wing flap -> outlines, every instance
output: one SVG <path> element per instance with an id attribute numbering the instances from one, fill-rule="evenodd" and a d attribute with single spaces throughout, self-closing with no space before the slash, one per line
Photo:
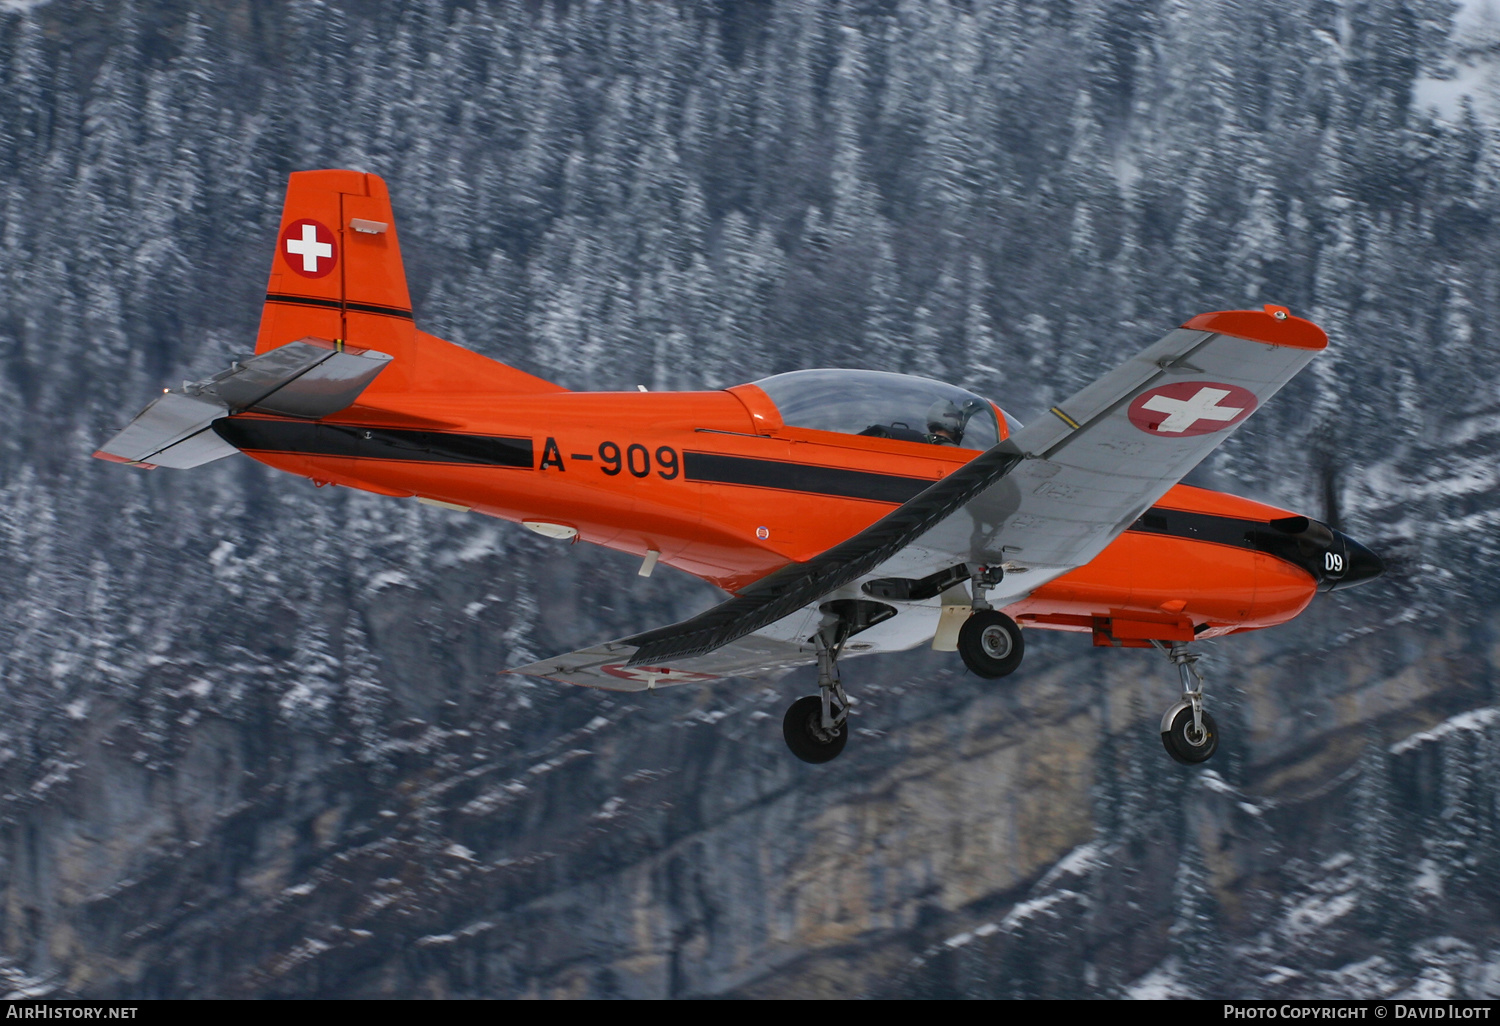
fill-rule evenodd
<path id="1" fill-rule="evenodd" d="M 813 661 L 816 655 L 812 646 L 751 633 L 709 653 L 672 660 L 668 663 L 637 664 L 632 659 L 639 649 L 625 641 L 612 642 L 550 658 L 505 671 L 509 673 L 540 677 L 561 682 L 617 691 L 639 691 L 730 677 L 752 677 L 776 674 Z"/>

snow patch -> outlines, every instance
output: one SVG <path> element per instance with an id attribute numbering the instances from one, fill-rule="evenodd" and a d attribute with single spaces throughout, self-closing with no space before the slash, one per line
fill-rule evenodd
<path id="1" fill-rule="evenodd" d="M 1380 955 L 1362 961 L 1346 965 L 1329 973 L 1327 977 L 1336 993 L 1372 997 L 1386 996 L 1393 989 L 1391 980 L 1393 972 L 1391 965 Z"/>
<path id="2" fill-rule="evenodd" d="M 1457 996 L 1457 982 L 1451 972 L 1445 967 L 1430 966 L 1423 969 L 1415 983 L 1409 988 L 1395 995 L 1396 1000 L 1451 1000 Z"/>
<path id="3" fill-rule="evenodd" d="M 387 587 L 415 587 L 414 583 L 408 574 L 399 570 L 386 570 L 378 573 L 371 577 L 364 588 L 365 597 L 371 596 Z"/>
<path id="4" fill-rule="evenodd" d="M 462 546 L 455 551 L 443 555 L 438 562 L 439 566 L 448 567 L 481 561 L 489 557 L 502 554 L 504 550 L 501 544 L 498 530 L 490 526 L 485 526 L 464 540 Z"/>
<path id="5" fill-rule="evenodd" d="M 1492 952 L 1489 961 L 1475 967 L 1470 973 L 1466 989 L 1470 998 L 1493 1000 L 1500 997 L 1500 959 Z"/>
<path id="6" fill-rule="evenodd" d="M 422 947 L 433 947 L 451 944 L 479 935 L 494 928 L 494 923 L 487 920 L 471 924 L 456 932 L 425 936 L 418 939 L 415 944 Z"/>
<path id="7" fill-rule="evenodd" d="M 331 950 L 332 945 L 316 938 L 306 938 L 303 942 L 293 949 L 281 962 L 282 972 L 298 964 L 312 959 L 324 952 Z"/>
<path id="8" fill-rule="evenodd" d="M 1278 965 L 1272 967 L 1270 971 L 1262 977 L 1262 982 L 1269 986 L 1276 986 L 1283 983 L 1302 978 L 1303 974 L 1297 970 L 1287 967 Z"/>
<path id="9" fill-rule="evenodd" d="M 1157 967 L 1134 983 L 1126 988 L 1124 996 L 1131 1000 L 1164 1000 L 1194 996 L 1184 985 L 1181 979 L 1180 967 L 1176 956 L 1171 956 Z"/>
<path id="10" fill-rule="evenodd" d="M 1452 717 L 1433 729 L 1409 736 L 1391 747 L 1390 752 L 1397 755 L 1402 754 L 1430 741 L 1440 740 L 1455 733 L 1480 731 L 1500 719 L 1500 708 L 1488 707 L 1468 711 Z"/>
<path id="11" fill-rule="evenodd" d="M 1099 845 L 1095 842 L 1088 842 L 1073 849 L 1059 861 L 1054 866 L 1039 882 L 1036 889 L 1045 890 L 1049 888 L 1058 880 L 1064 877 L 1076 877 L 1083 876 L 1105 865 Z"/>
<path id="12" fill-rule="evenodd" d="M 1292 936 L 1305 937 L 1315 933 L 1354 910 L 1358 903 L 1356 895 L 1351 891 L 1333 895 L 1320 895 L 1310 898 L 1296 906 L 1285 918 L 1286 932 Z"/>
<path id="13" fill-rule="evenodd" d="M 1222 794 L 1238 796 L 1237 790 L 1220 776 L 1215 770 L 1205 770 L 1198 776 L 1198 783 L 1204 788 Z"/>
<path id="14" fill-rule="evenodd" d="M 1414 892 L 1426 895 L 1434 899 L 1441 899 L 1444 891 L 1443 879 L 1436 863 L 1431 858 L 1423 858 L 1418 865 L 1418 873 L 1411 885 Z"/>
<path id="15" fill-rule="evenodd" d="M 569 763 L 580 757 L 591 755 L 591 751 L 580 749 L 573 749 L 544 762 L 533 765 L 525 772 L 534 776 L 541 776 Z"/>
<path id="16" fill-rule="evenodd" d="M 1076 900 L 1087 905 L 1087 899 L 1079 893 L 1065 889 L 1038 898 L 1019 903 L 1005 916 L 1001 923 L 1001 928 L 1008 930 L 1015 930 L 1028 920 L 1041 915 L 1055 914 L 1055 906 Z"/>

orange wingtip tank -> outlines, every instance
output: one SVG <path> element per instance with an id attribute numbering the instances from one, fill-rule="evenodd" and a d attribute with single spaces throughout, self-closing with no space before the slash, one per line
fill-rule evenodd
<path id="1" fill-rule="evenodd" d="M 94 458 L 127 465 L 146 470 L 156 469 L 156 465 L 130 459 L 100 450 L 96 450 L 92 455 Z"/>
<path id="2" fill-rule="evenodd" d="M 1313 350 L 1326 349 L 1328 342 L 1327 335 L 1319 326 L 1310 321 L 1294 316 L 1284 307 L 1268 304 L 1260 311 L 1238 310 L 1210 312 L 1197 315 L 1184 324 L 1184 328 L 1230 335 L 1274 345 Z"/>

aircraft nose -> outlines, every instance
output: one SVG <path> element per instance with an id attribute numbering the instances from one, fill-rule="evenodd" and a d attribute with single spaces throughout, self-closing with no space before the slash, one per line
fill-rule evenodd
<path id="1" fill-rule="evenodd" d="M 1328 591 L 1337 590 L 1355 586 L 1380 577 L 1385 571 L 1385 566 L 1381 558 L 1364 545 L 1338 531 L 1333 531 L 1337 546 L 1342 547 L 1344 560 L 1343 572 L 1340 576 L 1329 575 Z"/>

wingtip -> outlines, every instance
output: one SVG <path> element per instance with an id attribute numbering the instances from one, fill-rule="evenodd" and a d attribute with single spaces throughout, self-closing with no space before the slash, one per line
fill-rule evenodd
<path id="1" fill-rule="evenodd" d="M 1261 311 L 1235 310 L 1202 313 L 1185 322 L 1184 328 L 1235 336 L 1278 346 L 1315 350 L 1326 349 L 1328 342 L 1326 333 L 1315 323 L 1294 316 L 1284 307 L 1267 304 Z"/>
<path id="2" fill-rule="evenodd" d="M 96 450 L 91 457 L 107 461 L 128 465 L 147 470 L 156 469 L 156 465 L 135 460 L 100 450 Z"/>

